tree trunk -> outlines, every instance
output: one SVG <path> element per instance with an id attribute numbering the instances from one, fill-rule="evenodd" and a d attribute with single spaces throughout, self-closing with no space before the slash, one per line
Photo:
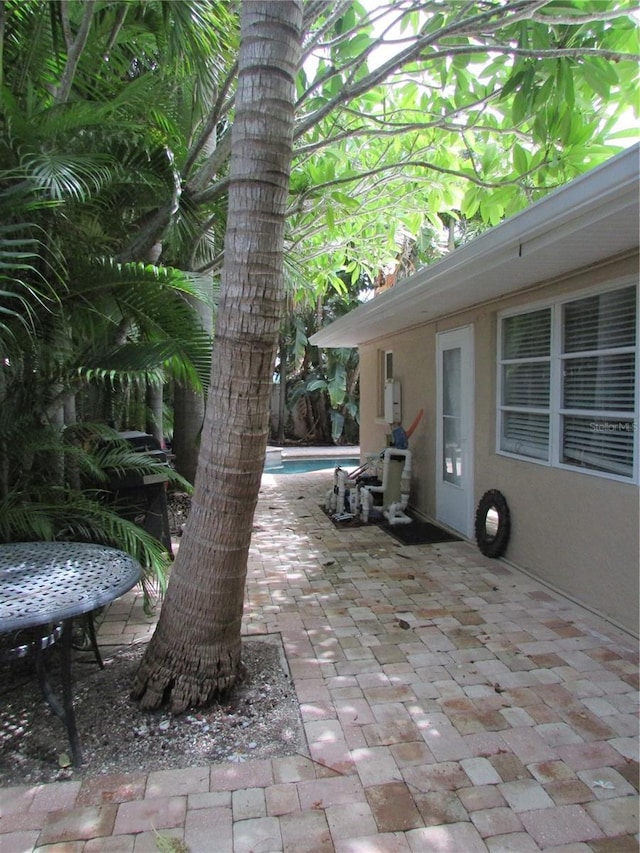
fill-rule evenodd
<path id="1" fill-rule="evenodd" d="M 79 491 L 82 487 L 80 470 L 77 459 L 71 453 L 65 462 L 65 476 L 67 481 L 72 488 Z M 77 419 L 76 398 L 75 394 L 70 393 L 65 396 L 63 404 L 64 418 L 64 423 L 66 427 L 77 423 Z"/>
<path id="2" fill-rule="evenodd" d="M 164 394 L 163 385 L 159 383 L 147 384 L 146 395 L 146 432 L 154 437 L 158 443 L 160 447 L 164 446 L 163 414 Z"/>
<path id="3" fill-rule="evenodd" d="M 159 622 L 136 676 L 133 692 L 144 708 L 155 708 L 167 699 L 174 713 L 206 703 L 233 685 L 241 673 L 241 626 L 247 563 L 253 517 L 259 491 L 267 440 L 272 373 L 283 299 L 283 237 L 293 138 L 295 79 L 301 48 L 302 9 L 299 0 L 273 3 L 266 0 L 241 3 L 241 39 L 235 121 L 233 126 L 228 225 L 225 240 L 225 259 L 215 335 L 211 381 L 191 511 L 173 569 Z"/>
<path id="4" fill-rule="evenodd" d="M 205 399 L 203 393 L 176 383 L 174 387 L 173 403 L 174 407 L 172 448 L 175 469 L 192 484 L 195 480 L 198 460 L 200 436 L 203 425 L 205 409 Z"/>
<path id="5" fill-rule="evenodd" d="M 203 427 L 205 412 L 205 394 L 201 391 L 196 391 L 177 382 L 174 386 L 173 407 L 173 432 L 172 451 L 174 455 L 174 464 L 177 471 L 191 483 L 195 482 L 201 434 Z M 197 313 L 203 327 L 213 335 L 213 309 L 211 305 L 199 299 L 195 299 L 188 296 L 184 296 Z"/>

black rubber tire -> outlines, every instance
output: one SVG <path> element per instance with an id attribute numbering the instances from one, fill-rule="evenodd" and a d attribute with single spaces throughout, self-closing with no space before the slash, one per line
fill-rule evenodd
<path id="1" fill-rule="evenodd" d="M 487 557 L 496 558 L 503 555 L 507 547 L 511 531 L 511 521 L 509 507 L 503 494 L 496 489 L 485 492 L 478 504 L 475 517 L 475 537 L 479 550 Z M 491 509 L 496 511 L 498 518 L 497 529 L 494 535 L 489 535 L 487 531 L 487 515 Z"/>

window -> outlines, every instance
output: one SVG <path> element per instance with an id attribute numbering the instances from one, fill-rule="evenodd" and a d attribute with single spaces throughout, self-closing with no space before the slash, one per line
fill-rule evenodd
<path id="1" fill-rule="evenodd" d="M 500 321 L 498 437 L 500 451 L 512 455 L 627 478 L 634 476 L 638 444 L 636 412 L 637 354 L 637 295 L 635 285 L 502 317 Z"/>
<path id="2" fill-rule="evenodd" d="M 501 449 L 520 455 L 548 460 L 549 442 L 550 403 L 551 325 L 551 309 L 544 310 L 508 317 L 503 320 L 502 333 L 502 391 L 503 409 L 502 424 L 503 428 Z"/>
<path id="3" fill-rule="evenodd" d="M 460 486 L 462 485 L 462 452 L 460 430 L 462 411 L 462 378 L 461 347 L 456 347 L 442 351 L 442 419 L 443 439 L 442 480 Z"/>
<path id="4" fill-rule="evenodd" d="M 377 396 L 377 418 L 383 419 L 385 415 L 385 388 L 387 381 L 393 379 L 393 353 L 390 351 L 378 350 L 377 380 L 378 378 L 377 387 L 378 391 Z"/>

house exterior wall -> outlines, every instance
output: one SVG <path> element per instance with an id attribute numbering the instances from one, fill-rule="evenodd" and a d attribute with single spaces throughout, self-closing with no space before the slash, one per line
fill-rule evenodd
<path id="1" fill-rule="evenodd" d="M 361 346 L 361 447 L 364 455 L 384 449 L 389 427 L 377 416 L 378 355 L 381 350 L 393 352 L 393 375 L 401 382 L 403 426 L 410 424 L 418 410 L 424 407 L 424 416 L 410 440 L 413 473 L 410 505 L 420 515 L 436 519 L 436 339 L 437 333 L 471 324 L 474 333 L 475 375 L 474 507 L 488 489 L 499 489 L 506 497 L 511 511 L 512 531 L 505 559 L 607 616 L 635 634 L 638 630 L 638 594 L 640 563 L 640 492 L 637 484 L 512 458 L 496 452 L 497 319 L 500 311 L 570 294 L 628 276 L 637 281 L 638 261 L 637 255 L 554 282 L 492 304 L 483 306 Z"/>

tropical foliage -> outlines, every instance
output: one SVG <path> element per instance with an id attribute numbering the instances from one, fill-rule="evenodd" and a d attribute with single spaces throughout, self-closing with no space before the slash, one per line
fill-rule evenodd
<path id="1" fill-rule="evenodd" d="M 449 227 L 463 234 L 469 221 L 489 226 L 615 152 L 625 141 L 616 139 L 616 122 L 635 105 L 637 27 L 629 9 L 613 0 L 511 0 L 505 3 L 444 4 L 437 0 L 378 2 L 343 1 L 305 6 L 305 50 L 297 80 L 296 124 L 285 249 L 292 269 L 291 326 L 299 328 L 309 294 L 313 304 L 335 291 L 350 302 L 341 271 L 347 253 L 372 280 L 395 271 L 409 241 L 417 266 L 429 259 L 428 247 Z M 3 125 L 0 140 L 0 163 L 11 184 L 11 199 L 26 192 L 40 215 L 31 221 L 30 249 L 65 266 L 56 282 L 39 264 L 29 286 L 53 295 L 84 270 L 90 257 L 159 264 L 205 275 L 209 303 L 222 266 L 231 129 L 234 115 L 238 37 L 237 7 L 205 0 L 47 3 L 42 0 L 7 0 L 0 11 Z M 335 389 L 333 356 L 319 354 L 317 379 Z M 187 379 L 183 376 L 168 392 L 180 407 Z M 17 311 L 14 292 L 0 314 Z M 337 413 L 335 392 L 329 409 Z"/>
<path id="2" fill-rule="evenodd" d="M 350 246 L 374 278 L 380 262 L 396 260 L 396 234 L 402 226 L 416 238 L 426 223 L 441 231 L 442 215 L 494 224 L 564 182 L 612 155 L 625 144 L 616 140 L 616 120 L 635 105 L 629 97 L 637 77 L 637 26 L 624 4 L 604 2 L 528 2 L 452 4 L 404 1 L 385 4 L 338 4 L 310 30 L 298 90 L 295 164 L 293 173 L 290 230 L 293 245 L 303 248 L 307 268 L 319 282 L 338 268 L 345 246 Z"/>
<path id="3" fill-rule="evenodd" d="M 357 349 L 347 348 L 321 350 L 309 344 L 309 337 L 320 328 L 355 307 L 363 297 L 372 295 L 375 285 L 360 265 L 347 257 L 337 275 L 340 285 L 340 291 L 333 289 L 321 300 L 310 291 L 298 291 L 307 294 L 307 299 L 299 298 L 285 315 L 280 340 L 277 374 L 279 390 L 286 394 L 286 409 L 288 416 L 281 436 L 314 444 L 346 443 L 357 444 L 359 435 L 359 358 Z"/>
<path id="4" fill-rule="evenodd" d="M 69 47 L 74 23 L 64 16 L 81 8 L 61 4 L 5 3 L 3 34 L 2 130 L 0 148 L 0 540 L 66 538 L 106 541 L 132 551 L 161 582 L 168 558 L 166 549 L 139 527 L 125 520 L 109 502 L 108 480 L 125 469 L 142 475 L 156 469 L 158 463 L 133 452 L 117 435 L 118 429 L 148 427 L 148 392 L 170 380 L 202 390 L 209 378 L 210 336 L 197 322 L 189 300 L 211 298 L 201 277 L 148 263 L 120 261 L 117 253 L 131 234 L 133 221 L 145 215 L 147 203 L 161 199 L 170 176 L 167 155 L 143 109 L 130 44 L 119 55 L 110 47 L 113 75 L 94 75 L 95 50 L 107 48 L 101 38 L 77 56 L 59 46 Z M 163 473 L 187 489 L 189 484 L 163 466 Z M 80 39 L 90 14 L 86 9 L 76 36 Z M 38 35 L 40 50 L 26 50 Z M 152 425 L 163 436 L 163 424 Z"/>
<path id="5" fill-rule="evenodd" d="M 224 267 L 232 131 L 235 126 L 240 4 L 158 0 L 5 0 L 0 7 L 0 492 L 7 514 L 2 536 L 104 536 L 134 548 L 129 536 L 141 535 L 121 525 L 102 500 L 105 473 L 115 461 L 101 458 L 104 427 L 144 426 L 163 435 L 161 390 L 169 388 L 176 407 L 185 388 L 203 392 L 209 375 L 210 330 L 199 308 L 216 304 L 215 286 Z M 298 342 L 323 321 L 318 305 L 329 313 L 357 298 L 357 282 L 375 281 L 410 256 L 414 266 L 424 262 L 422 248 L 439 243 L 443 230 L 457 240 L 471 223 L 485 228 L 608 157 L 625 144 L 616 124 L 636 103 L 637 29 L 630 5 L 613 0 L 513 0 L 446 4 L 440 0 L 396 0 L 378 3 L 338 0 L 291 5 L 302 10 L 304 37 L 293 108 L 293 158 L 286 208 L 285 250 L 293 276 L 289 303 Z M 355 366 L 350 355 L 307 353 L 298 359 L 287 353 L 281 363 L 294 365 L 307 394 L 325 394 L 335 423 L 352 409 Z M 222 332 L 235 347 L 238 373 L 246 369 L 242 320 L 278 316 L 280 310 L 257 294 L 253 303 L 228 311 Z M 258 457 L 267 420 L 260 396 L 250 434 Z M 218 423 L 219 435 L 202 440 L 225 442 L 229 424 Z M 203 420 L 193 417 L 194 445 Z"/>
<path id="6" fill-rule="evenodd" d="M 298 79 L 297 123 L 289 222 L 289 252 L 303 259 L 307 289 L 325 296 L 335 290 L 350 300 L 341 271 L 346 251 L 371 280 L 395 281 L 526 205 L 620 150 L 629 140 L 629 131 L 620 130 L 620 116 L 630 117 L 638 105 L 630 96 L 637 80 L 638 29 L 633 18 L 622 4 L 599 2 L 522 2 L 461 4 L 403 2 L 336 4 L 308 30 L 303 66 Z M 313 366 L 334 389 L 333 353 L 320 353 Z M 295 322 L 307 316 L 307 333 L 312 334 L 317 313 L 302 309 Z"/>

